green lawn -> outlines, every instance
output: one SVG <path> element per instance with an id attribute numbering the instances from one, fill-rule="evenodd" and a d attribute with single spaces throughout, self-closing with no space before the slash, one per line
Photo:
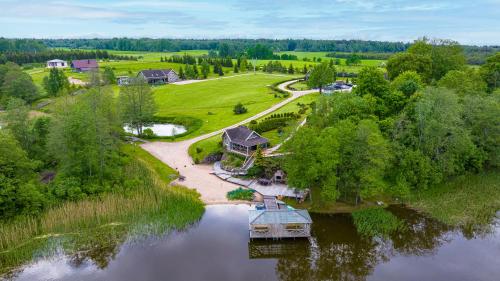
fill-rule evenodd
<path id="1" fill-rule="evenodd" d="M 215 152 L 219 151 L 220 147 L 221 135 L 217 135 L 206 139 L 205 139 L 195 143 L 189 147 L 189 154 L 193 159 L 197 159 L 200 161 L 208 155 Z M 319 93 L 314 93 L 299 98 L 292 102 L 291 102 L 272 113 L 298 112 L 300 108 L 297 104 L 299 103 L 308 104 L 317 100 Z M 282 136 L 278 134 L 277 130 L 273 130 L 268 132 L 263 133 L 263 136 L 269 139 L 272 144 L 277 144 L 287 137 L 291 130 L 295 126 L 288 126 L 291 128 L 285 128 L 285 132 Z M 266 116 L 258 120 L 260 120 L 268 116 L 267 114 Z M 301 117 L 304 118 L 305 114 Z M 306 114 L 310 111 L 308 110 Z"/>
<path id="2" fill-rule="evenodd" d="M 222 135 L 220 134 L 200 141 L 193 144 L 189 147 L 188 152 L 189 154 L 195 162 L 201 161 L 207 156 L 213 153 L 219 152 L 221 150 L 221 146 L 220 143 L 222 139 Z"/>
<path id="3" fill-rule="evenodd" d="M 154 88 L 154 93 L 158 107 L 157 115 L 163 117 L 189 116 L 202 120 L 203 124 L 199 130 L 185 138 L 191 138 L 195 136 L 211 132 L 236 123 L 258 113 L 283 100 L 283 98 L 275 97 L 275 93 L 266 86 L 274 83 L 289 79 L 289 77 L 270 75 L 260 73 L 241 76 L 184 85 L 165 85 Z M 249 110 L 246 114 L 235 115 L 233 112 L 233 107 L 240 102 Z"/>

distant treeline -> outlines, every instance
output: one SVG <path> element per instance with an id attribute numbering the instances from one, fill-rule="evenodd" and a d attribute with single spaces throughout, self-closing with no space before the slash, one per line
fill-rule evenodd
<path id="1" fill-rule="evenodd" d="M 411 43 L 397 42 L 371 41 L 355 40 L 338 40 L 284 39 L 280 40 L 264 39 L 160 39 L 142 38 L 138 39 L 124 38 L 100 39 L 10 39 L 0 38 L 0 53 L 11 52 L 40 52 L 52 48 L 86 49 L 97 50 L 141 51 L 170 52 L 186 50 L 208 50 L 215 53 L 220 57 L 227 57 L 236 58 L 245 53 L 248 58 L 283 60 L 292 60 L 296 58 L 276 54 L 276 52 L 288 51 L 331 52 L 330 56 L 340 58 L 347 58 L 347 53 L 359 53 L 362 59 L 386 59 L 393 53 L 406 51 Z M 500 46 L 463 46 L 466 57 L 469 64 L 483 64 L 486 57 L 490 56 L 496 52 L 500 51 Z"/>
<path id="2" fill-rule="evenodd" d="M 135 60 L 138 58 L 131 56 L 124 56 L 111 54 L 104 50 L 53 50 L 48 49 L 48 50 L 39 51 L 35 52 L 25 51 L 8 51 L 0 54 L 0 63 L 4 63 L 8 61 L 13 62 L 20 65 L 30 63 L 43 63 L 49 60 L 54 59 L 70 60 L 83 59 L 105 59 L 128 60 Z"/>
<path id="3" fill-rule="evenodd" d="M 244 51 L 258 44 L 269 47 L 275 52 L 284 51 L 311 51 L 344 52 L 385 52 L 390 53 L 404 51 L 408 48 L 409 43 L 397 42 L 368 41 L 358 40 L 317 40 L 303 39 L 299 40 L 287 39 L 280 40 L 264 39 L 157 39 L 143 38 L 139 39 L 121 38 L 115 38 L 111 39 L 49 39 L 41 40 L 45 46 L 50 47 L 101 49 L 132 51 L 173 51 L 203 49 L 204 50 L 215 50 L 226 49 L 228 55 L 234 52 L 238 53 Z"/>

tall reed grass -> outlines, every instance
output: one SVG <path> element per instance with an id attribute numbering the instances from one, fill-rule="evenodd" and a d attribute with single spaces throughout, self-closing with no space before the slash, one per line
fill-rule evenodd
<path id="1" fill-rule="evenodd" d="M 0 263 L 1 271 L 5 273 L 5 268 L 16 265 L 24 259 L 31 258 L 29 254 L 40 248 L 40 241 L 45 241 L 52 237 L 68 236 L 72 239 L 84 239 L 87 233 L 95 229 L 101 231 L 104 225 L 111 231 L 119 225 L 123 236 L 140 225 L 155 222 L 162 226 L 162 231 L 182 228 L 198 220 L 204 212 L 204 208 L 197 192 L 181 187 L 167 187 L 166 182 L 159 177 L 145 161 L 131 161 L 125 168 L 127 179 L 132 185 L 114 192 L 105 194 L 99 197 L 75 202 L 67 202 L 48 210 L 38 217 L 23 217 L 11 222 L 0 225 Z"/>

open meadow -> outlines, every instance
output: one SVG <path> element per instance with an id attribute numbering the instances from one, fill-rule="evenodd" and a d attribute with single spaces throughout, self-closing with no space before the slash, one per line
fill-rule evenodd
<path id="1" fill-rule="evenodd" d="M 202 125 L 200 129 L 187 137 L 190 138 L 217 130 L 236 123 L 260 112 L 283 100 L 283 97 L 267 87 L 269 85 L 292 78 L 292 76 L 282 75 L 272 75 L 260 73 L 254 74 L 250 74 L 183 85 L 166 85 L 157 87 L 153 89 L 158 108 L 157 116 L 162 117 L 192 117 L 203 121 Z M 246 113 L 237 115 L 233 113 L 233 109 L 236 104 L 241 102 L 248 110 Z"/>

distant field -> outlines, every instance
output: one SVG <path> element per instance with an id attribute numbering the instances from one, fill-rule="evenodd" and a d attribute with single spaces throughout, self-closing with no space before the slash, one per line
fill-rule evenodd
<path id="1" fill-rule="evenodd" d="M 289 79 L 290 76 L 281 76 L 259 73 L 229 78 L 196 83 L 185 85 L 167 85 L 154 88 L 154 93 L 159 109 L 157 115 L 169 117 L 172 116 L 187 116 L 197 118 L 203 121 L 203 125 L 199 130 L 188 136 L 188 138 L 217 130 L 245 119 L 260 112 L 281 101 L 283 98 L 276 98 L 273 92 L 267 86 L 273 83 Z M 243 103 L 248 110 L 246 114 L 235 115 L 232 108 L 239 102 Z"/>

